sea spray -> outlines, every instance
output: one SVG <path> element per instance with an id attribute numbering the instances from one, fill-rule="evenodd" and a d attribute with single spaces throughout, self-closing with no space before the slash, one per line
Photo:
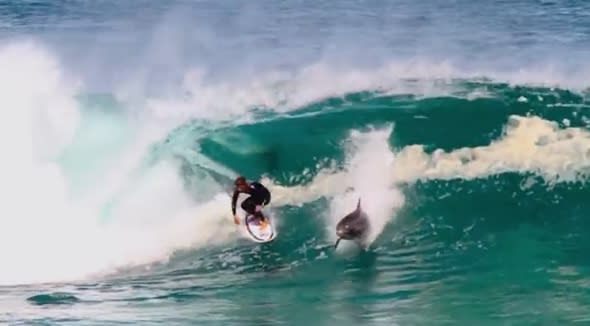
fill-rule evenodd
<path id="1" fill-rule="evenodd" d="M 383 128 L 364 131 L 355 130 L 351 131 L 350 136 L 346 143 L 345 149 L 347 154 L 345 173 L 340 186 L 349 190 L 344 194 L 335 196 L 330 202 L 330 208 L 328 228 L 329 237 L 335 240 L 335 226 L 339 220 L 356 208 L 357 201 L 360 197 L 362 210 L 367 213 L 370 223 L 370 231 L 367 237 L 367 244 L 371 244 L 383 230 L 386 224 L 395 218 L 397 209 L 401 208 L 404 203 L 404 198 L 401 192 L 391 182 L 392 169 L 389 169 L 395 158 L 388 141 L 393 129 L 391 125 Z"/>
<path id="2" fill-rule="evenodd" d="M 5 91 L 0 104 L 7 116 L 2 122 L 4 153 L 1 189 L 4 199 L 1 206 L 0 233 L 0 257 L 3 267 L 0 271 L 0 284 L 70 281 L 115 271 L 129 266 L 145 264 L 167 259 L 175 250 L 231 240 L 234 229 L 226 221 L 229 198 L 223 192 L 205 201 L 194 200 L 183 186 L 178 164 L 173 160 L 157 161 L 150 165 L 143 164 L 152 144 L 166 136 L 168 126 L 144 119 L 140 128 L 133 128 L 127 139 L 123 139 L 123 150 L 109 151 L 102 169 L 88 169 L 97 176 L 83 187 L 74 186 L 73 175 L 60 160 L 66 152 L 71 162 L 83 162 L 87 145 L 98 148 L 112 142 L 102 142 L 94 137 L 73 138 L 80 132 L 80 104 L 76 98 L 83 86 L 66 76 L 58 60 L 42 48 L 31 43 L 25 42 L 0 47 L 0 66 L 4 72 L 0 77 L 0 87 Z M 96 123 L 111 123 L 107 119 Z"/>

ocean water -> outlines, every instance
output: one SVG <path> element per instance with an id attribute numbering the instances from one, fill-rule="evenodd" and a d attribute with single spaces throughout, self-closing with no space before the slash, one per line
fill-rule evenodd
<path id="1" fill-rule="evenodd" d="M 578 0 L 454 1 L 217 1 L 82 1 L 0 0 L 0 142 L 4 152 L 0 183 L 0 323 L 10 325 L 543 325 L 590 324 L 590 200 L 590 60 L 590 2 Z M 251 243 L 232 222 L 229 191 L 237 174 L 265 183 L 273 194 L 269 209 L 277 221 L 278 237 L 270 244 Z M 362 250 L 346 240 L 334 251 L 335 224 L 355 207 L 359 197 L 370 220 L 369 248 Z"/>

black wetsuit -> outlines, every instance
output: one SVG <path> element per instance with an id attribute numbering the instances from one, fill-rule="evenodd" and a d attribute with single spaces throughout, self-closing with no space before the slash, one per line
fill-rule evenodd
<path id="1" fill-rule="evenodd" d="M 255 209 L 257 205 L 268 205 L 271 199 L 271 195 L 267 188 L 261 184 L 257 182 L 252 182 L 249 186 L 247 191 L 243 192 L 251 195 L 248 198 L 242 202 L 241 206 L 244 210 L 250 214 L 255 215 Z M 236 211 L 236 203 L 240 192 L 238 190 L 234 190 L 232 201 L 232 212 L 235 217 Z"/>

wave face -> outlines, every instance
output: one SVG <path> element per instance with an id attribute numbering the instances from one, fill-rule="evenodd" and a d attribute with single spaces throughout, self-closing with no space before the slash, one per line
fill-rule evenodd
<path id="1" fill-rule="evenodd" d="M 0 3 L 0 95 L 3 165 L 1 170 L 0 239 L 0 323 L 147 324 L 339 323 L 414 324 L 560 324 L 590 320 L 590 267 L 584 258 L 590 246 L 587 228 L 590 162 L 590 100 L 587 57 L 590 31 L 588 3 L 549 1 L 421 3 L 365 4 L 349 1 L 329 5 L 311 2 L 237 4 L 175 1 L 159 4 L 139 0 L 124 3 L 71 1 L 68 5 L 45 1 Z M 238 173 L 266 184 L 272 193 L 271 212 L 277 217 L 278 239 L 264 246 L 249 242 L 230 220 L 230 185 Z M 335 224 L 355 207 L 359 197 L 371 223 L 366 252 L 346 240 L 334 251 Z"/>

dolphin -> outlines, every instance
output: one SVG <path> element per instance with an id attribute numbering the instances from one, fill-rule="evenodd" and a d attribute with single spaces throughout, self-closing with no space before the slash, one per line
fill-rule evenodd
<path id="1" fill-rule="evenodd" d="M 359 198 L 356 209 L 352 212 L 347 215 L 341 220 L 339 222 L 336 227 L 336 234 L 338 238 L 334 246 L 335 250 L 342 239 L 347 240 L 353 240 L 359 244 L 363 243 L 365 239 L 368 234 L 369 226 L 369 222 L 367 214 L 361 209 L 361 199 Z"/>

